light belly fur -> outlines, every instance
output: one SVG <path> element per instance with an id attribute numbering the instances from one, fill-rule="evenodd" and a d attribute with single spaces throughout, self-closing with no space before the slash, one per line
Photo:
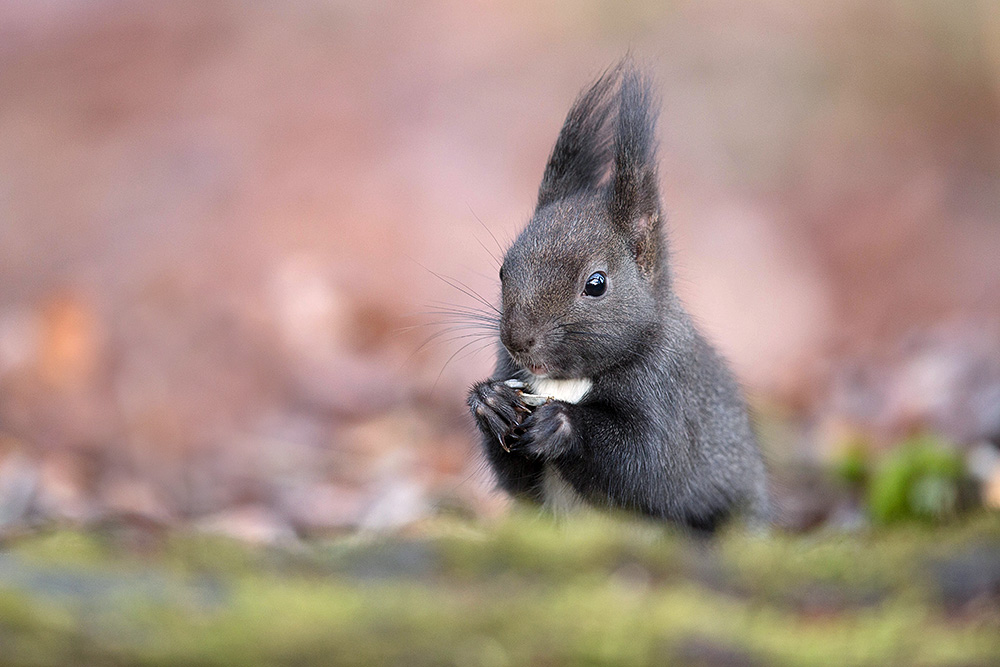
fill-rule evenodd
<path id="1" fill-rule="evenodd" d="M 545 464 L 543 472 L 542 491 L 544 506 L 555 515 L 566 515 L 584 506 L 586 502 L 551 464 Z M 559 380 L 533 377 L 527 382 L 533 393 L 569 403 L 579 403 L 592 388 L 592 380 L 585 378 L 581 379 Z"/>

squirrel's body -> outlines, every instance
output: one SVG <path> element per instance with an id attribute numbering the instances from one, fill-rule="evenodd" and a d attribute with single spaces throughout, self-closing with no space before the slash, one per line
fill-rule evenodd
<path id="1" fill-rule="evenodd" d="M 501 345 L 493 377 L 473 387 L 468 402 L 483 436 L 483 448 L 502 488 L 514 495 L 543 503 L 559 512 L 582 504 L 628 510 L 709 531 L 734 512 L 744 510 L 757 520 L 767 519 L 766 474 L 739 389 L 723 360 L 698 332 L 672 290 L 661 220 L 648 85 L 624 64 L 605 75 L 578 99 L 567 119 L 546 170 L 534 217 L 506 254 L 502 271 Z M 528 390 L 553 399 L 534 408 L 508 380 L 522 381 Z"/>

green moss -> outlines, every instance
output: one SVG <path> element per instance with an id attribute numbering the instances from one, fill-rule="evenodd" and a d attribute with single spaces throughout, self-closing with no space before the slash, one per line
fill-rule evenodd
<path id="1" fill-rule="evenodd" d="M 112 549 L 99 533 L 91 533 L 85 534 L 77 531 L 63 530 L 62 531 L 44 532 L 29 540 L 22 540 L 17 545 L 18 553 L 37 562 L 58 563 L 63 565 L 74 564 L 89 566 L 108 561 L 112 554 Z"/>
<path id="2" fill-rule="evenodd" d="M 902 444 L 878 468 L 870 486 L 868 500 L 870 512 L 874 520 L 883 524 L 915 519 L 927 521 L 938 521 L 953 516 L 959 508 L 960 491 L 964 473 L 964 465 L 959 453 L 932 436 L 925 435 L 915 437 Z"/>
<path id="3" fill-rule="evenodd" d="M 9 592 L 0 567 L 0 641 L 10 664 L 125 664 L 158 665 L 332 664 L 493 665 L 550 664 L 630 665 L 692 663 L 719 652 L 736 662 L 754 660 L 767 664 L 987 664 L 1000 660 L 1000 619 L 975 607 L 960 612 L 941 606 L 927 567 L 928 559 L 947 556 L 973 545 L 1000 545 L 1000 518 L 986 514 L 942 528 L 912 523 L 862 534 L 753 537 L 734 530 L 711 543 L 698 543 L 648 523 L 588 515 L 557 524 L 534 515 L 519 514 L 489 526 L 446 520 L 427 529 L 422 537 L 354 537 L 289 549 L 263 549 L 198 536 L 170 535 L 157 555 L 136 555 L 114 547 L 88 545 L 88 534 L 38 537 L 14 548 L 13 557 L 49 569 L 63 562 L 71 576 L 153 573 L 165 590 L 160 594 L 126 588 L 104 597 L 55 598 L 43 592 Z M 83 568 L 86 554 L 105 554 Z"/>

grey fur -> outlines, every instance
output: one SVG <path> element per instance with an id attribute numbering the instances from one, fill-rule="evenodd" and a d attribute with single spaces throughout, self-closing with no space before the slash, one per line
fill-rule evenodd
<path id="1" fill-rule="evenodd" d="M 571 109 L 546 168 L 534 217 L 505 254 L 502 272 L 502 299 L 497 366 L 492 377 L 471 388 L 468 404 L 482 434 L 482 445 L 501 487 L 514 495 L 542 502 L 547 465 L 591 505 L 633 511 L 709 532 L 735 512 L 744 511 L 757 523 L 768 520 L 769 508 L 765 469 L 740 390 L 723 360 L 697 330 L 672 290 L 656 170 L 655 116 L 650 83 L 625 61 L 607 72 L 578 98 Z M 554 379 L 590 378 L 594 385 L 577 404 L 554 400 L 539 406 L 526 404 L 507 379 L 529 382 L 538 374 Z M 585 282 L 597 270 L 607 274 L 608 290 L 600 298 L 582 294 Z"/>

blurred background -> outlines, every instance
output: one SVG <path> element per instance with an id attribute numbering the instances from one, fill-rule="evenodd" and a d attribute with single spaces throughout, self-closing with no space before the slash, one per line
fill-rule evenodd
<path id="1" fill-rule="evenodd" d="M 489 343 L 444 335 L 436 304 L 479 305 L 463 291 L 496 297 L 496 254 L 529 218 L 544 163 L 569 105 L 582 87 L 629 50 L 660 82 L 662 183 L 679 292 L 704 329 L 730 358 L 753 401 L 788 528 L 855 524 L 910 513 L 948 514 L 966 503 L 1000 504 L 1000 6 L 989 0 L 766 2 L 394 3 L 333 0 L 274 3 L 46 0 L 0 3 L 0 532 L 59 521 L 127 520 L 154 525 L 187 525 L 261 541 L 409 525 L 442 510 L 492 517 L 507 509 L 478 458 L 464 391 L 492 369 Z M 896 485 L 924 489 L 915 506 L 866 507 L 864 490 L 888 459 Z"/>

